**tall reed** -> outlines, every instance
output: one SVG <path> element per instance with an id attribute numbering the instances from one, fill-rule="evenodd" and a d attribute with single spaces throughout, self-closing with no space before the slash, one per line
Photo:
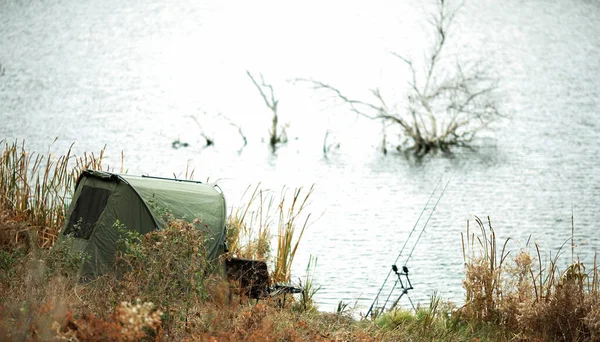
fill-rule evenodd
<path id="1" fill-rule="evenodd" d="M 295 189 L 290 197 L 287 187 L 283 189 L 278 199 L 269 191 L 261 189 L 259 184 L 253 188 L 249 187 L 243 195 L 250 194 L 247 202 L 231 212 L 228 221 L 228 230 L 227 234 L 228 240 L 229 256 L 269 261 L 271 257 L 271 241 L 275 242 L 276 248 L 273 257 L 273 271 L 271 275 L 271 282 L 291 282 L 291 267 L 297 250 L 311 215 L 302 216 L 314 189 L 314 185 L 304 194 L 302 187 Z M 299 227 L 298 225 L 299 218 L 305 218 Z M 276 234 L 271 230 L 277 226 Z"/>
<path id="2" fill-rule="evenodd" d="M 271 216 L 274 201 L 273 196 L 269 196 L 267 191 L 260 189 L 260 183 L 252 189 L 249 185 L 242 197 L 250 196 L 247 202 L 232 210 L 227 221 L 227 242 L 229 250 L 229 256 L 266 261 L 270 257 L 271 247 L 270 238 L 271 240 L 270 229 L 272 222 Z"/>
<path id="3" fill-rule="evenodd" d="M 496 236 L 489 217 L 488 220 L 489 232 L 480 218 L 476 217 L 475 221 L 481 232 L 481 236 L 477 236 L 471 232 L 469 222 L 467 222 L 467 232 L 466 237 L 461 234 L 465 267 L 465 278 L 464 285 L 466 292 L 466 308 L 469 316 L 472 316 L 478 320 L 487 321 L 497 320 L 499 317 L 499 308 L 501 300 L 502 290 L 502 284 L 501 280 L 503 264 L 509 254 L 506 250 L 506 246 L 509 240 L 508 238 L 504 243 L 499 256 L 498 252 Z"/>
<path id="4" fill-rule="evenodd" d="M 298 247 L 311 215 L 307 215 L 304 221 L 301 225 L 300 231 L 296 234 L 297 222 L 307 203 L 314 189 L 314 185 L 309 188 L 309 191 L 302 195 L 302 187 L 295 189 L 289 206 L 286 206 L 286 189 L 282 190 L 281 200 L 278 207 L 278 224 L 277 247 L 274 272 L 272 276 L 274 282 L 289 282 L 291 278 L 291 267 Z"/>
<path id="5" fill-rule="evenodd" d="M 313 299 L 314 295 L 320 290 L 321 286 L 315 285 L 314 280 L 314 273 L 317 266 L 318 257 L 310 255 L 306 270 L 304 281 L 300 278 L 299 283 L 301 290 L 300 297 L 300 301 L 297 306 L 303 311 L 316 311 L 317 307 Z"/>
<path id="6" fill-rule="evenodd" d="M 0 155 L 0 208 L 18 220 L 28 222 L 29 228 L 37 233 L 40 246 L 46 248 L 52 246 L 64 221 L 67 207 L 67 200 L 80 173 L 86 169 L 102 169 L 102 163 L 104 156 L 104 147 L 100 152 L 98 156 L 86 153 L 81 157 L 72 156 L 72 144 L 65 154 L 56 156 L 51 154 L 44 155 L 26 150 L 24 141 L 9 142 L 2 140 L 3 150 Z"/>

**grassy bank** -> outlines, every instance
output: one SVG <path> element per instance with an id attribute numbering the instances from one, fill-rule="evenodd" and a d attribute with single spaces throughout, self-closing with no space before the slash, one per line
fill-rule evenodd
<path id="1" fill-rule="evenodd" d="M 302 280 L 306 291 L 293 298 L 274 297 L 257 303 L 239 296 L 234 286 L 208 270 L 216 266 L 206 263 L 202 234 L 185 222 L 172 220 L 167 229 L 145 235 L 123 234 L 120 241 L 122 247 L 114 267 L 117 272 L 105 275 L 88 283 L 79 282 L 76 274 L 78 265 L 87 256 L 67 254 L 69 239 L 56 244 L 56 237 L 64 219 L 66 198 L 82 168 L 102 168 L 103 153 L 76 158 L 68 152 L 63 156 L 41 156 L 26 152 L 22 144 L 5 144 L 0 159 L 0 283 L 0 340 L 61 340 L 126 341 L 149 340 L 238 341 L 509 341 L 600 341 L 600 283 L 597 265 L 585 265 L 572 255 L 566 267 L 560 268 L 558 253 L 545 264 L 539 246 L 533 244 L 518 251 L 508 251 L 506 241 L 497 241 L 491 222 L 479 220 L 468 222 L 462 241 L 465 265 L 464 276 L 465 301 L 458 306 L 432 294 L 429 304 L 414 311 L 397 310 L 380 315 L 377 319 L 354 319 L 358 315 L 341 302 L 336 313 L 319 312 L 311 296 L 318 287 L 310 278 Z M 228 237 L 229 255 L 265 260 L 269 263 L 273 281 L 289 282 L 293 260 L 310 216 L 305 213 L 313 189 L 284 190 L 277 197 L 256 187 L 248 188 L 245 203 L 230 211 Z"/>

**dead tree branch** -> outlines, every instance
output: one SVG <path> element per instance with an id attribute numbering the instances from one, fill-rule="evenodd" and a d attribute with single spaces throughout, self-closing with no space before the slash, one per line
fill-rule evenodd
<path id="1" fill-rule="evenodd" d="M 248 142 L 247 138 L 243 132 L 242 127 L 234 122 L 229 117 L 224 114 L 220 112 L 217 115 L 223 118 L 232 126 L 236 128 L 239 134 L 243 140 L 243 144 L 238 151 L 238 154 L 242 152 L 242 150 L 246 147 Z"/>
<path id="2" fill-rule="evenodd" d="M 278 123 L 279 120 L 278 115 L 278 105 L 279 101 L 275 98 L 274 91 L 272 85 L 266 83 L 262 74 L 260 74 L 260 85 L 256 80 L 252 74 L 248 71 L 246 71 L 248 76 L 259 92 L 265 104 L 271 111 L 273 115 L 272 120 L 271 128 L 269 132 L 270 140 L 270 145 L 275 152 L 277 144 L 284 143 L 286 142 L 285 133 L 285 129 L 281 126 L 281 133 L 278 133 L 279 124 Z M 267 90 L 268 94 L 265 92 Z"/>
<path id="3" fill-rule="evenodd" d="M 198 118 L 198 117 L 192 115 L 188 115 L 188 117 L 192 119 L 196 124 L 198 127 L 200 131 L 200 135 L 205 139 L 205 147 L 208 147 L 213 145 L 214 143 L 214 139 L 206 135 L 206 134 L 203 129 L 199 119 Z M 204 110 L 204 114 L 206 115 L 207 114 Z"/>
<path id="4" fill-rule="evenodd" d="M 237 128 L 239 134 L 242 138 L 244 143 L 243 146 L 246 146 L 248 142 L 247 139 L 247 138 L 243 132 L 242 127 L 237 124 L 230 119 L 230 118 L 219 112 L 218 114 L 227 120 L 231 126 Z"/>

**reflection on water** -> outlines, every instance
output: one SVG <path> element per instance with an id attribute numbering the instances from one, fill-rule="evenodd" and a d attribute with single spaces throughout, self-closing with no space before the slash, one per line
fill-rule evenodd
<path id="1" fill-rule="evenodd" d="M 497 1 L 485 0 L 467 3 L 457 20 L 454 51 L 462 58 L 488 56 L 502 78 L 503 105 L 510 118 L 496 125 L 494 134 L 477 143 L 478 149 L 458 151 L 452 156 L 428 156 L 419 160 L 398 152 L 382 156 L 378 151 L 380 126 L 323 104 L 312 91 L 286 81 L 298 77 L 311 77 L 336 84 L 360 98 L 369 87 L 393 87 L 398 80 L 397 66 L 386 51 L 408 52 L 418 56 L 423 47 L 425 7 L 418 2 L 398 4 L 382 0 L 365 5 L 309 1 L 293 6 L 270 0 L 225 5 L 220 2 L 168 1 L 57 1 L 50 4 L 29 0 L 0 2 L 0 60 L 7 72 L 0 79 L 0 139 L 25 139 L 30 149 L 63 153 L 73 141 L 77 152 L 98 150 L 107 143 L 109 163 L 120 165 L 120 151 L 124 151 L 129 173 L 168 176 L 182 172 L 190 162 L 198 179 L 219 179 L 231 206 L 240 203 L 244 189 L 258 183 L 278 194 L 282 187 L 317 186 L 309 208 L 315 219 L 307 231 L 297 255 L 295 274 L 301 276 L 311 254 L 319 257 L 315 281 L 322 286 L 317 298 L 323 309 L 331 310 L 342 300 L 368 307 L 439 179 L 453 177 L 410 260 L 413 300 L 425 302 L 434 289 L 446 298 L 461 301 L 462 255 L 460 237 L 469 218 L 490 216 L 499 239 L 512 238 L 511 247 L 523 246 L 530 236 L 547 251 L 556 251 L 571 235 L 571 214 L 575 216 L 575 237 L 582 260 L 590 261 L 600 244 L 596 228 L 600 203 L 600 119 L 600 28 L 597 24 L 600 9 L 596 2 Z M 280 103 L 281 121 L 289 123 L 290 142 L 272 155 L 265 141 L 270 115 L 245 75 L 245 69 L 263 73 L 273 84 Z M 323 158 L 322 145 L 326 130 L 330 130 L 329 142 L 340 145 Z M 215 145 L 205 149 L 200 129 L 215 139 Z M 189 148 L 172 149 L 170 144 L 177 139 L 191 144 Z M 236 125 L 242 128 L 250 143 L 244 149 Z M 189 116 L 199 117 L 199 126 Z"/>

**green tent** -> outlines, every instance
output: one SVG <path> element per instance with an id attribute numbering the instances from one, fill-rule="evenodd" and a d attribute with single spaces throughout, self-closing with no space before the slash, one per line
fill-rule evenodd
<path id="1" fill-rule="evenodd" d="M 77 182 L 61 235 L 59 239 L 69 236 L 74 237 L 71 251 L 85 252 L 90 258 L 81 266 L 80 275 L 86 278 L 93 278 L 112 266 L 120 234 L 115 224 L 117 220 L 128 230 L 133 230 L 145 234 L 157 229 L 165 228 L 164 215 L 168 213 L 175 218 L 191 222 L 198 219 L 196 227 L 206 231 L 208 259 L 214 260 L 225 251 L 225 240 L 226 207 L 224 195 L 215 184 L 204 184 L 200 182 L 142 176 L 135 176 L 88 170 L 82 173 Z"/>

